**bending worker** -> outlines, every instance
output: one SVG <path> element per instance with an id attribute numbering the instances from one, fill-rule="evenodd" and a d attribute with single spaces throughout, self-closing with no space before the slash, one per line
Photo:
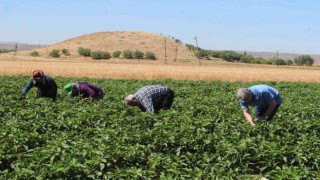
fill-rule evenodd
<path id="1" fill-rule="evenodd" d="M 97 86 L 84 82 L 79 82 L 77 83 L 68 83 L 68 84 L 64 86 L 64 88 L 67 93 L 68 96 L 72 98 L 80 95 L 82 98 L 86 98 L 99 99 L 97 100 L 103 99 L 104 95 L 103 89 Z"/>
<path id="2" fill-rule="evenodd" d="M 131 94 L 126 97 L 125 96 L 124 103 L 131 106 L 137 106 L 139 107 L 141 111 L 145 112 L 145 111 L 155 114 L 153 113 L 157 113 L 162 109 L 167 109 L 171 108 L 174 98 L 174 92 L 169 88 L 164 86 L 158 85 L 148 85 L 150 86 L 145 86 L 139 89 L 135 94 Z"/>
<path id="3" fill-rule="evenodd" d="M 236 95 L 239 100 L 240 100 L 240 104 L 243 111 L 243 113 L 246 119 L 250 124 L 254 126 L 255 124 L 250 114 L 248 106 L 254 106 L 254 114 L 257 119 L 258 120 L 262 120 L 271 121 L 274 116 L 278 110 L 279 106 L 281 105 L 282 99 L 278 90 L 270 86 L 264 85 L 254 85 L 254 86 L 247 88 L 241 88 L 237 90 L 237 94 Z"/>
<path id="4" fill-rule="evenodd" d="M 40 98 L 45 97 L 51 98 L 54 100 L 56 100 L 57 93 L 57 89 L 58 87 L 54 80 L 49 76 L 48 75 L 44 75 L 44 72 L 41 70 L 34 70 L 33 73 L 32 78 L 31 76 L 30 80 L 22 91 L 22 93 L 21 97 L 24 98 L 26 94 L 33 86 L 37 87 L 37 94 L 36 98 Z"/>

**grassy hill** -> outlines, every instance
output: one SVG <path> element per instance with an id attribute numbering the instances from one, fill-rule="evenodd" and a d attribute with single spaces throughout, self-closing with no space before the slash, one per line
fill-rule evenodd
<path id="1" fill-rule="evenodd" d="M 156 57 L 159 59 L 163 59 L 167 58 L 168 61 L 172 61 L 176 58 L 178 60 L 196 60 L 192 51 L 188 50 L 188 48 L 184 45 L 176 43 L 173 39 L 163 36 L 159 34 L 155 34 L 143 32 L 130 32 L 123 31 L 119 32 L 100 32 L 79 36 L 50 46 L 34 49 L 39 52 L 41 56 L 49 56 L 48 53 L 54 49 L 59 49 L 61 50 L 65 48 L 68 49 L 71 55 L 70 57 L 79 57 L 78 50 L 79 47 L 87 48 L 93 51 L 107 51 L 111 53 L 115 51 L 120 51 L 129 50 L 133 51 L 137 50 L 141 51 L 145 53 L 147 51 L 155 53 Z"/>

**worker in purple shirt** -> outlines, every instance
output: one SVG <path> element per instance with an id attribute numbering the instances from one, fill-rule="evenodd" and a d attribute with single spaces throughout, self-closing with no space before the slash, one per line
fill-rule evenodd
<path id="1" fill-rule="evenodd" d="M 271 121 L 274 116 L 278 110 L 278 109 L 282 102 L 282 98 L 278 90 L 270 86 L 266 85 L 254 85 L 254 86 L 247 88 L 241 88 L 237 90 L 237 94 L 236 95 L 239 100 L 240 100 L 240 104 L 243 111 L 243 113 L 247 121 L 253 126 L 255 125 L 255 124 L 250 114 L 248 106 L 254 106 L 254 114 L 258 121 L 259 120 L 264 120 Z"/>
<path id="2" fill-rule="evenodd" d="M 64 86 L 64 88 L 68 95 L 72 98 L 80 95 L 83 98 L 90 98 L 99 100 L 104 98 L 104 94 L 103 90 L 99 87 L 95 85 L 90 84 L 85 82 L 79 82 L 75 83 L 68 83 L 68 84 Z"/>
<path id="3" fill-rule="evenodd" d="M 49 76 L 44 74 L 45 73 L 41 70 L 36 70 L 32 72 L 34 73 L 33 74 L 29 81 L 23 90 L 22 89 L 21 99 L 25 97 L 27 92 L 33 87 L 37 87 L 37 94 L 36 98 L 38 98 L 47 97 L 53 99 L 55 102 L 57 94 L 57 89 L 58 87 L 54 80 Z"/>
<path id="4" fill-rule="evenodd" d="M 145 86 L 139 89 L 135 94 L 131 94 L 125 97 L 124 102 L 126 104 L 131 106 L 135 106 L 139 107 L 141 111 L 145 112 L 146 111 L 152 113 L 152 114 L 157 113 L 162 109 L 166 110 L 167 109 L 171 108 L 174 98 L 174 92 L 169 88 L 164 86 L 158 85 L 148 85 L 150 86 Z"/>

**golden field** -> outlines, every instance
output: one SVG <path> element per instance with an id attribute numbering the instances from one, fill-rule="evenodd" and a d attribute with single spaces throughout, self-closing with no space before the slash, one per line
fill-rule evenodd
<path id="1" fill-rule="evenodd" d="M 259 65 L 236 63 L 229 63 L 221 61 L 202 61 L 200 66 L 197 62 L 191 63 L 185 63 L 181 62 L 175 63 L 171 62 L 165 65 L 164 61 L 126 60 L 117 59 L 113 60 L 97 61 L 89 59 L 80 58 L 76 59 L 45 59 L 40 57 L 36 58 L 18 57 L 6 57 L 0 56 L 0 75 L 31 75 L 32 71 L 36 69 L 41 69 L 47 74 L 52 76 L 75 77 L 111 78 L 116 79 L 158 79 L 169 78 L 183 80 L 205 80 L 212 81 L 216 80 L 231 81 L 242 81 L 246 82 L 255 81 L 276 81 L 299 82 L 320 82 L 320 67 L 305 67 L 289 66 Z"/>

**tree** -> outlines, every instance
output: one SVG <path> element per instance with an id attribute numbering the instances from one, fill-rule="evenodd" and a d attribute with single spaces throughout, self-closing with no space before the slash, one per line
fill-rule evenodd
<path id="1" fill-rule="evenodd" d="M 112 53 L 112 57 L 115 58 L 119 58 L 121 54 L 121 51 L 115 51 Z"/>
<path id="2" fill-rule="evenodd" d="M 136 59 L 143 59 L 144 57 L 144 53 L 138 50 L 137 49 L 134 53 L 133 51 L 133 57 Z"/>
<path id="3" fill-rule="evenodd" d="M 252 63 L 254 61 L 254 57 L 250 55 L 242 55 L 240 59 L 240 62 L 247 63 Z"/>
<path id="4" fill-rule="evenodd" d="M 146 59 L 155 60 L 157 59 L 154 53 L 152 52 L 147 51 L 145 54 Z"/>
<path id="5" fill-rule="evenodd" d="M 67 56 L 71 55 L 70 54 L 68 49 L 64 48 L 62 50 L 62 54 L 63 54 Z"/>
<path id="6" fill-rule="evenodd" d="M 303 55 L 301 56 L 300 56 L 294 59 L 294 63 L 296 63 L 297 65 L 304 66 L 302 65 L 312 66 L 314 62 L 314 60 L 311 56 L 307 55 Z"/>
<path id="7" fill-rule="evenodd" d="M 52 56 L 50 57 L 56 58 L 60 57 L 60 53 L 59 55 L 60 50 L 56 49 L 53 49 L 50 53 L 49 51 L 49 56 Z"/>
<path id="8" fill-rule="evenodd" d="M 39 52 L 37 51 L 33 51 L 29 54 L 34 57 L 38 57 L 39 56 Z"/>
<path id="9" fill-rule="evenodd" d="M 135 56 L 133 56 L 133 51 L 129 50 L 126 50 L 122 52 L 123 57 L 127 59 L 131 59 Z"/>
<path id="10" fill-rule="evenodd" d="M 89 57 L 91 53 L 91 50 L 86 48 L 80 47 L 78 49 L 78 53 L 83 56 L 85 57 Z"/>
<path id="11" fill-rule="evenodd" d="M 227 61 L 231 62 L 240 61 L 242 55 L 234 51 L 222 51 L 220 54 L 220 58 L 221 58 Z"/>

